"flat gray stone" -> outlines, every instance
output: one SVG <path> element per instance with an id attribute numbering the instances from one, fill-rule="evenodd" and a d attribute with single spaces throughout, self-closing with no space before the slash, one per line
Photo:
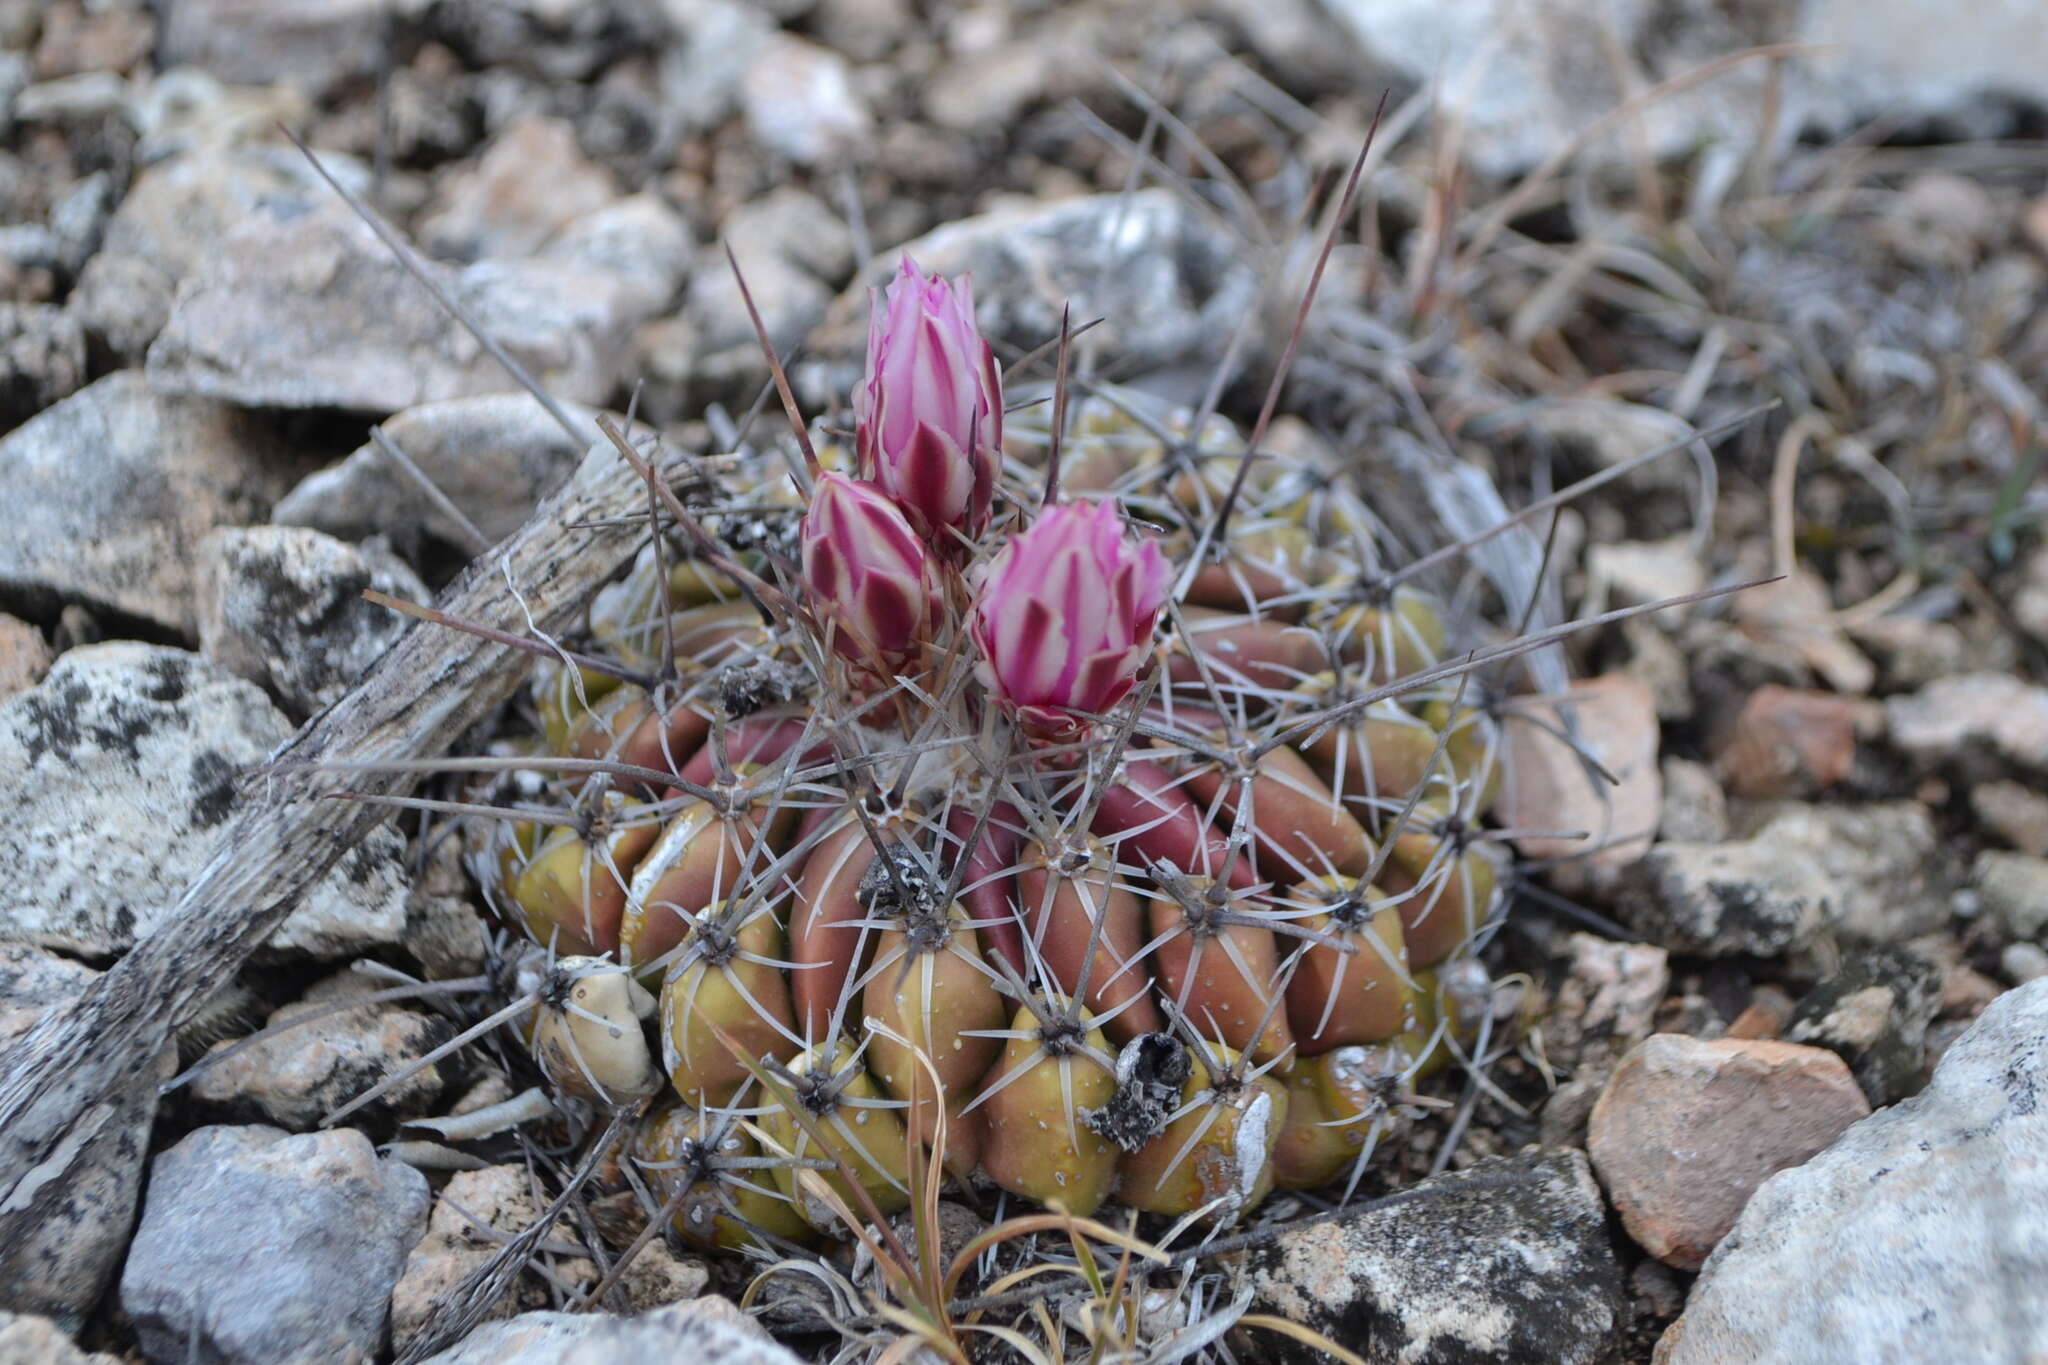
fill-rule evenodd
<path id="1" fill-rule="evenodd" d="M 8 513 L 0 518 L 0 593 L 27 600 L 32 611 L 54 615 L 56 605 L 70 601 L 139 617 L 189 637 L 196 632 L 193 562 L 199 541 L 212 529 L 256 521 L 289 486 L 293 469 L 264 423 L 218 402 L 155 394 L 136 371 L 119 371 L 94 382 L 0 438 L 0 489 L 5 489 Z M 92 456 L 89 476 L 80 463 L 85 452 Z"/>
<path id="2" fill-rule="evenodd" d="M 163 331 L 147 353 L 150 383 L 166 392 L 221 398 L 241 405 L 282 408 L 336 408 L 385 414 L 424 402 L 505 390 L 512 381 L 478 342 L 442 309 L 366 226 L 340 208 L 260 204 L 222 241 L 220 250 L 181 283 Z M 634 328 L 669 304 L 642 284 L 572 260 L 482 261 L 459 270 L 428 266 L 489 334 L 551 393 L 581 402 L 602 402 L 621 382 Z"/>
<path id="3" fill-rule="evenodd" d="M 1782 146 L 1804 132 L 1833 133 L 1881 112 L 1904 120 L 1927 119 L 1955 132 L 1992 137 L 2011 121 L 2002 100 L 2048 101 L 2048 30 L 2025 2 L 1973 7 L 1967 23 L 1947 23 L 1923 0 L 1773 0 L 1737 6 L 1714 0 L 1557 0 L 1534 6 L 1510 0 L 1321 0 L 1358 46 L 1353 61 L 1367 90 L 1390 78 L 1404 90 L 1426 85 L 1461 130 L 1459 150 L 1468 164 L 1495 177 L 1517 174 L 1593 133 L 1583 156 L 1597 164 L 1626 165 L 1640 147 L 1660 159 L 1725 148 L 1747 156 L 1767 130 Z M 1636 90 L 1678 77 L 1734 53 L 1778 42 L 1810 45 L 1792 61 L 1735 63 L 1712 79 L 1645 103 L 1634 117 L 1596 134 L 1594 124 Z M 1626 52 L 1635 85 L 1625 86 L 1608 51 Z M 1765 125 L 1767 101 L 1776 122 Z"/>
<path id="4" fill-rule="evenodd" d="M 0 1310 L 0 1360 L 13 1365 L 119 1365 L 117 1357 L 97 1352 L 89 1354 L 77 1347 L 60 1326 L 47 1317 Z"/>
<path id="5" fill-rule="evenodd" d="M 1485 1161 L 1466 1171 L 1447 1173 L 1414 1187 L 1436 1194 L 1361 1217 L 1291 1230 L 1270 1245 L 1246 1254 L 1255 1308 L 1309 1326 L 1368 1359 L 1410 1362 L 1604 1362 L 1614 1359 L 1629 1320 L 1621 1273 L 1607 1236 L 1605 1210 L 1583 1151 L 1574 1150 Z M 1328 1358 L 1277 1334 L 1260 1334 L 1260 1360 L 1305 1365 Z"/>
<path id="6" fill-rule="evenodd" d="M 1756 808 L 1735 841 L 1710 844 L 1667 842 L 1654 845 L 1636 867 L 1621 901 L 1625 919 L 1671 951 L 1718 956 L 1772 956 L 1810 946 L 1825 931 L 1858 946 L 1898 943 L 1943 927 L 1949 915 L 1948 885 L 1939 842 L 1926 810 L 1912 801 L 1847 807 L 1786 802 Z"/>
<path id="7" fill-rule="evenodd" d="M 414 623 L 407 616 L 365 600 L 363 592 L 372 588 L 409 601 L 431 602 L 431 594 L 412 569 L 377 541 L 356 546 L 307 528 L 269 525 L 216 530 L 202 543 L 198 559 L 199 631 L 202 651 L 235 674 L 272 690 L 292 715 L 303 717 L 332 703 Z"/>
<path id="8" fill-rule="evenodd" d="M 479 1328 L 459 1344 L 430 1357 L 422 1365 L 609 1365 L 613 1362 L 645 1360 L 687 1361 L 694 1365 L 801 1365 L 799 1358 L 770 1339 L 727 1300 L 709 1295 L 631 1318 L 599 1313 L 532 1312 Z"/>
<path id="9" fill-rule="evenodd" d="M 2048 941 L 2048 858 L 1991 850 L 1981 853 L 1973 866 L 1973 881 L 1985 912 L 1993 917 L 2005 935 L 2017 940 Z"/>
<path id="10" fill-rule="evenodd" d="M 234 85 L 294 84 L 317 100 L 353 79 L 367 80 L 380 69 L 393 9 L 417 7 L 410 2 L 395 6 L 391 0 L 322 0 L 282 4 L 279 0 L 180 0 L 168 10 L 159 41 L 161 67 L 195 65 Z"/>
<path id="11" fill-rule="evenodd" d="M 1930 766 L 1956 760 L 1970 751 L 1987 751 L 2004 763 L 2036 773 L 2048 772 L 2048 688 L 2031 685 L 2009 673 L 1972 673 L 1939 679 L 1914 694 L 1887 699 L 1886 709 L 1892 742 L 1908 755 Z"/>
<path id="12" fill-rule="evenodd" d="M 70 304 L 84 326 L 130 363 L 139 364 L 148 345 L 163 328 L 178 283 L 216 253 L 224 236 L 263 203 L 288 204 L 308 211 L 333 203 L 333 194 L 299 152 L 287 144 L 230 141 L 216 130 L 179 153 L 165 156 L 142 169 L 107 222 L 100 250 L 85 262 Z M 230 100 L 210 78 L 190 69 L 158 80 L 156 91 L 205 112 Z M 364 192 L 371 177 L 367 168 L 346 155 L 322 152 L 321 163 L 353 192 Z"/>
<path id="13" fill-rule="evenodd" d="M 0 937 L 95 957 L 118 955 L 156 927 L 213 853 L 244 770 L 266 758 L 291 733 L 289 724 L 260 690 L 196 653 L 133 642 L 114 642 L 71 649 L 37 687 L 0 701 L 0 876 L 13 891 L 0 905 Z M 405 922 L 406 881 L 400 837 L 387 827 L 374 832 L 314 887 L 265 947 L 270 956 L 348 957 L 399 941 Z"/>
<path id="14" fill-rule="evenodd" d="M 570 407 L 571 419 L 587 429 L 588 441 L 575 443 L 529 394 L 500 392 L 421 405 L 399 412 L 381 424 L 387 436 L 487 538 L 502 539 L 522 523 L 544 495 L 562 482 L 601 435 L 586 409 Z M 426 537 L 468 549 L 462 530 L 426 497 L 415 482 L 374 443 L 366 443 L 341 463 L 308 476 L 276 505 L 272 519 L 280 524 L 312 527 L 348 541 L 382 533 L 404 552 L 415 552 Z"/>
<path id="15" fill-rule="evenodd" d="M 155 1068 L 145 1067 L 119 1105 L 104 1107 L 84 1147 L 59 1176 L 24 1193 L 44 1208 L 26 1247 L 13 1248 L 8 1261 L 17 1279 L 0 1278 L 0 1300 L 19 1312 L 46 1314 L 75 1329 L 99 1302 L 127 1246 L 142 1182 L 144 1161 L 156 1108 L 156 1086 L 176 1072 L 176 1050 L 166 1047 Z M 101 973 L 74 961 L 24 943 L 0 943 L 0 1049 L 29 1030 L 46 1010 L 83 992 Z M 0 1361 L 23 1359 L 9 1351 L 42 1335 L 19 1319 L 9 1325 L 0 1314 Z"/>
<path id="16" fill-rule="evenodd" d="M 349 1128 L 294 1136 L 271 1127 L 202 1127 L 155 1158 L 142 1219 L 120 1282 L 121 1307 L 133 1320 L 141 1348 L 153 1360 L 259 1365 L 369 1360 L 378 1353 L 386 1328 L 390 1292 L 426 1220 L 430 1191 L 421 1173 L 395 1160 L 379 1159 L 366 1136 Z"/>
<path id="17" fill-rule="evenodd" d="M 1031 349 L 1058 335 L 1062 307 L 1070 303 L 1075 326 L 1099 316 L 1106 320 L 1077 345 L 1096 345 L 1134 372 L 1164 368 L 1199 356 L 1213 356 L 1246 310 L 1254 308 L 1259 282 L 1238 241 L 1167 189 L 1153 187 L 1129 195 L 1107 194 L 1008 208 L 947 224 L 872 261 L 835 304 L 827 323 L 836 339 L 864 344 L 869 286 L 882 286 L 894 275 L 905 251 L 925 270 L 951 276 L 972 272 L 979 327 L 993 341 Z"/>
<path id="18" fill-rule="evenodd" d="M 1948 1049 L 1925 1091 L 1852 1126 L 1827 1151 L 1764 1182 L 1704 1267 L 1681 1318 L 1667 1331 L 1656 1352 L 1658 1365 L 1700 1365 L 1730 1361 L 1796 1361 L 1804 1365 L 1863 1365 L 1931 1361 L 2028 1361 L 2048 1355 L 2048 1128 L 2048 979 L 2005 993 Z"/>
<path id="19" fill-rule="evenodd" d="M 442 173 L 417 233 L 423 247 L 437 257 L 460 261 L 531 254 L 578 215 L 604 207 L 621 196 L 612 175 L 582 154 L 573 126 L 561 119 L 527 116 L 498 132 L 474 160 Z"/>
<path id="20" fill-rule="evenodd" d="M 453 1034 L 453 1029 L 442 1017 L 388 1003 L 329 1013 L 251 1044 L 199 1075 L 190 1085 L 192 1098 L 297 1132 L 312 1128 L 325 1115 L 413 1063 Z M 302 1016 L 375 991 L 383 985 L 362 974 L 345 971 L 316 984 L 301 1000 L 276 1010 L 265 1022 L 265 1028 L 281 1028 Z M 439 1067 L 430 1063 L 368 1107 L 370 1116 L 418 1117 L 440 1096 L 444 1079 Z M 216 1051 L 236 1046 L 223 1041 Z"/>

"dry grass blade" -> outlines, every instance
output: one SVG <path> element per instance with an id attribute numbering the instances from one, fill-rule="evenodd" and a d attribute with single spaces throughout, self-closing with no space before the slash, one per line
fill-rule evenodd
<path id="1" fill-rule="evenodd" d="M 1323 1335 L 1307 1327 L 1273 1315 L 1253 1314 L 1241 1317 L 1236 1325 L 1241 1328 L 1257 1328 L 1282 1334 L 1305 1346 L 1329 1356 L 1345 1365 L 1368 1365 L 1364 1358 L 1340 1346 Z"/>

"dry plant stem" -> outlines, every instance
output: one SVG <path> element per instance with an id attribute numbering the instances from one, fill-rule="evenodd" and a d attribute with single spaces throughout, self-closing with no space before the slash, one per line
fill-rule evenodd
<path id="1" fill-rule="evenodd" d="M 437 1300 L 429 1317 L 397 1359 L 399 1365 L 420 1361 L 459 1341 L 484 1320 L 538 1251 L 557 1220 L 569 1209 L 599 1165 L 603 1155 L 638 1116 L 638 1111 L 623 1109 L 614 1114 L 607 1128 L 587 1150 L 587 1155 L 563 1189 L 537 1219 Z"/>
<path id="2" fill-rule="evenodd" d="M 134 1092 L 156 1090 L 156 1059 L 169 1038 L 277 927 L 314 882 L 390 814 L 380 803 L 319 801 L 347 780 L 322 764 L 440 754 L 511 695 L 524 675 L 524 651 L 457 631 L 412 630 L 342 700 L 307 724 L 280 752 L 259 788 L 248 793 L 212 856 L 159 927 L 76 999 L 50 1010 L 0 1058 L 0 1287 L 38 1270 L 19 1261 L 32 1231 L 106 1153 L 93 1138 Z M 596 453 L 490 558 L 473 564 L 447 594 L 451 614 L 475 621 L 533 621 L 541 631 L 566 630 L 592 592 L 628 562 L 642 539 L 636 528 L 572 531 L 572 523 L 623 516 L 644 501 L 645 487 L 606 451 Z M 369 793 L 400 796 L 417 781 L 418 773 L 365 771 L 351 775 Z M 121 1157 L 139 1163 L 144 1151 Z"/>

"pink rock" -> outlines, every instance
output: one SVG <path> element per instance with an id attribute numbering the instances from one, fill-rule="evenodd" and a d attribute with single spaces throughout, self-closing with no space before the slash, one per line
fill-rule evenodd
<path id="1" fill-rule="evenodd" d="M 1635 862 L 1648 847 L 1662 817 L 1663 787 L 1658 761 L 1660 730 L 1654 699 L 1643 683 L 1624 675 L 1614 674 L 1574 682 L 1567 701 L 1545 706 L 1536 714 L 1551 725 L 1575 731 L 1581 744 L 1619 780 L 1616 787 L 1588 770 L 1572 746 L 1535 724 L 1507 726 L 1510 754 L 1499 817 L 1511 828 L 1528 831 L 1514 841 L 1527 857 L 1583 859 L 1592 866 L 1617 867 Z"/>
<path id="2" fill-rule="evenodd" d="M 1595 1169 L 1632 1239 L 1657 1258 L 1679 1269 L 1696 1270 L 1736 1221 L 1759 1184 L 1778 1171 L 1803 1164 L 1871 1110 L 1844 1061 L 1828 1050 L 1771 1041 L 1732 1039 L 1705 1041 L 1679 1034 L 1657 1034 L 1635 1047 L 1620 1063 L 1592 1112 L 1587 1147 Z"/>

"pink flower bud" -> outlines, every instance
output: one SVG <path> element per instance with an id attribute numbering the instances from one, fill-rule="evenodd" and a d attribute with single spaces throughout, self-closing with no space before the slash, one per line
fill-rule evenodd
<path id="1" fill-rule="evenodd" d="M 1033 525 L 1001 548 L 980 583 L 972 628 L 986 659 L 985 677 L 1031 728 L 1054 735 L 1078 728 L 1071 712 L 1104 713 L 1128 692 L 1150 652 L 1152 634 L 1168 590 L 1170 567 L 1154 540 L 1135 541 L 1126 533 L 1117 506 L 1107 503 L 1049 506 Z"/>
<path id="2" fill-rule="evenodd" d="M 929 551 L 894 502 L 874 486 L 831 471 L 818 477 L 802 527 L 802 569 L 812 608 L 832 635 L 838 652 L 858 662 L 896 666 L 920 650 L 924 644 L 933 596 Z"/>
<path id="3" fill-rule="evenodd" d="M 947 527 L 977 537 L 986 527 L 1001 460 L 1003 398 L 993 351 L 976 329 L 971 281 L 949 282 L 936 275 L 925 276 L 906 254 L 896 279 L 883 291 L 873 291 L 865 376 L 853 395 L 859 470 L 898 502 L 917 526 L 947 550 L 957 543 Z"/>

